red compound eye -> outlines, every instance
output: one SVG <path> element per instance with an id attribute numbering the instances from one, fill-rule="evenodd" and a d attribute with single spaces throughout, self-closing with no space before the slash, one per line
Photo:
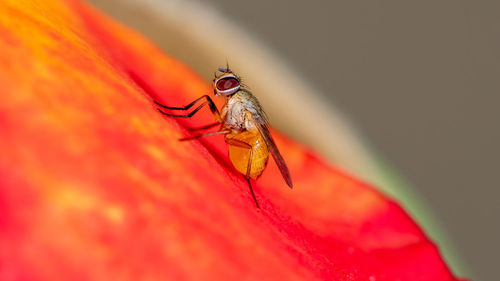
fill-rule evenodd
<path id="1" fill-rule="evenodd" d="M 223 78 L 219 80 L 216 82 L 216 86 L 217 90 L 222 91 L 224 91 L 238 87 L 240 84 L 238 80 L 236 78 L 232 77 L 226 77 L 228 78 Z"/>

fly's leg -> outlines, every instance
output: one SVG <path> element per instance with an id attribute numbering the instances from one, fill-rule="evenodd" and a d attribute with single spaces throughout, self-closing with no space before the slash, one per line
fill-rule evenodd
<path id="1" fill-rule="evenodd" d="M 255 203 L 257 208 L 260 209 L 260 207 L 254 193 L 250 180 L 250 178 L 246 177 L 246 180 L 248 184 L 250 191 Z"/>
<path id="2" fill-rule="evenodd" d="M 208 95 L 203 95 L 195 100 L 189 104 L 183 107 L 173 107 L 164 105 L 156 101 L 154 101 L 157 105 L 163 108 L 173 110 L 188 110 L 196 103 L 204 98 L 206 98 L 208 102 L 212 102 L 210 103 L 214 105 L 215 108 L 215 105 L 211 99 Z"/>
<path id="3" fill-rule="evenodd" d="M 208 129 L 214 127 L 221 124 L 218 122 L 214 123 L 210 124 L 200 127 L 192 128 L 187 128 L 188 131 L 196 131 Z"/>
<path id="4" fill-rule="evenodd" d="M 257 208 L 260 208 L 252 187 L 250 180 L 251 164 L 252 164 L 253 152 L 252 146 L 242 141 L 233 139 L 226 139 L 227 144 L 243 148 L 249 149 L 250 153 L 248 161 L 246 175 L 244 175 L 245 178 L 247 182 L 252 196 Z"/>
<path id="5" fill-rule="evenodd" d="M 224 131 L 219 131 L 202 134 L 197 135 L 189 137 L 179 139 L 179 141 L 186 141 L 199 138 L 216 135 L 227 134 L 231 132 L 227 130 L 222 130 Z"/>
<path id="6" fill-rule="evenodd" d="M 208 103 L 206 102 L 203 103 L 191 112 L 187 114 L 184 115 L 172 114 L 164 112 L 162 109 L 157 109 L 159 112 L 165 115 L 170 117 L 174 117 L 179 118 L 179 117 L 184 118 L 189 118 L 191 117 L 197 112 L 204 106 Z"/>
<path id="7" fill-rule="evenodd" d="M 199 101 L 205 98 L 207 100 L 191 112 L 187 114 L 171 114 L 164 111 L 159 108 L 158 109 L 159 112 L 167 116 L 172 117 L 176 117 L 187 118 L 191 117 L 197 112 L 204 106 L 208 104 L 209 107 L 212 113 L 218 122 L 221 123 L 222 121 L 220 114 L 215 104 L 211 98 L 207 95 L 204 95 L 184 107 L 174 107 L 166 106 L 156 101 L 154 101 L 157 105 L 163 108 L 171 110 L 179 110 L 186 111 L 188 110 Z"/>

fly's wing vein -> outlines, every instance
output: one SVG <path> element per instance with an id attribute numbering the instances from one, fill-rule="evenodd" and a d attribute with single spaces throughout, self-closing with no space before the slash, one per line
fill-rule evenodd
<path id="1" fill-rule="evenodd" d="M 279 151 L 271 135 L 268 127 L 266 123 L 260 122 L 255 122 L 258 129 L 265 142 L 273 157 L 287 185 L 292 189 L 292 182 L 289 171 L 282 156 Z"/>

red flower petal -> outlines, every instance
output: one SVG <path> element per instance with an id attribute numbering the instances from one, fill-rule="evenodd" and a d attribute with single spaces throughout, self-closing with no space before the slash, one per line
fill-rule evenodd
<path id="1" fill-rule="evenodd" d="M 294 190 L 289 190 L 272 162 L 254 187 L 263 209 L 256 209 L 244 181 L 227 160 L 227 149 L 220 139 L 180 144 L 176 139 L 187 134 L 182 124 L 159 115 L 150 101 L 154 98 L 171 105 L 183 105 L 204 93 L 210 93 L 209 85 L 180 63 L 164 54 L 144 38 L 106 18 L 79 1 L 5 1 L 0 6 L 0 80 L 2 99 L 0 106 L 0 275 L 2 280 L 384 280 L 454 280 L 435 247 L 399 206 L 365 184 L 326 164 L 303 147 L 280 135 L 275 137 L 293 176 Z M 208 112 L 198 118 L 200 124 L 213 122 Z"/>

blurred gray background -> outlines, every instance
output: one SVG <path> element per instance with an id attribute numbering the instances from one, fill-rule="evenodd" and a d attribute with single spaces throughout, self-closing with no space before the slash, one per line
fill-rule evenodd
<path id="1" fill-rule="evenodd" d="M 444 225 L 477 280 L 498 280 L 500 244 L 500 148 L 500 30 L 500 1 L 389 1 L 324 1 L 320 0 L 298 1 L 281 0 L 265 1 L 204 0 L 241 25 L 272 47 L 312 82 L 347 115 L 380 153 L 419 190 Z"/>
<path id="2" fill-rule="evenodd" d="M 479 280 L 497 280 L 500 227 L 498 218 L 500 214 L 499 162 L 500 158 L 500 131 L 497 123 L 500 117 L 500 1 L 444 1 L 440 0 L 404 1 L 323 1 L 319 0 L 299 1 L 280 0 L 270 1 L 200 0 L 245 29 L 284 58 L 297 72 L 311 82 L 348 116 L 377 151 L 421 193 L 448 232 L 470 269 L 469 277 Z M 91 2 L 116 17 L 109 8 L 114 5 L 95 0 Z"/>

